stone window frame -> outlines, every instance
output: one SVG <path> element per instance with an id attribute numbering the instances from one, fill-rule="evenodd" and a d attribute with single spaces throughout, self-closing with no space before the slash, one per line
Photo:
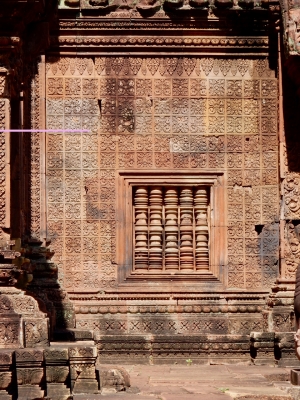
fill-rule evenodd
<path id="1" fill-rule="evenodd" d="M 224 171 L 220 172 L 190 171 L 152 171 L 130 170 L 123 170 L 118 172 L 117 196 L 116 211 L 117 222 L 116 243 L 117 248 L 116 261 L 118 273 L 118 281 L 119 285 L 126 285 L 137 283 L 144 286 L 151 286 L 154 281 L 171 281 L 173 285 L 181 285 L 190 282 L 194 285 L 213 284 L 223 284 L 225 281 L 225 270 L 224 266 L 227 265 L 227 244 L 226 215 L 225 211 L 226 207 L 226 201 L 224 179 Z M 152 273 L 148 274 L 134 273 L 133 268 L 134 259 L 133 232 L 134 223 L 133 202 L 133 186 L 162 186 L 204 186 L 209 187 L 210 197 L 210 214 L 209 219 L 210 223 L 210 253 L 209 257 L 210 267 L 209 271 L 180 274 L 158 273 L 156 274 Z"/>

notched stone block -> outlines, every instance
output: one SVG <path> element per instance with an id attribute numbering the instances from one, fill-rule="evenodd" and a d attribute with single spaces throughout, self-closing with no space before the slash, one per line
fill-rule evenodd
<path id="1" fill-rule="evenodd" d="M 294 386 L 295 385 L 299 386 L 300 384 L 300 369 L 292 369 L 290 373 L 290 376 L 291 382 Z"/>
<path id="2" fill-rule="evenodd" d="M 76 328 L 72 329 L 62 329 L 58 330 L 58 329 L 54 331 L 53 337 L 55 341 L 76 341 L 81 340 L 79 341 L 86 340 L 93 340 L 93 331 L 91 330 L 74 329 Z"/>
<path id="3" fill-rule="evenodd" d="M 100 364 L 97 368 L 99 374 L 100 380 L 100 387 L 101 391 L 108 389 L 112 389 L 116 392 L 120 391 L 124 391 L 130 387 L 130 378 L 128 372 L 123 368 L 118 366 L 114 366 L 108 367 L 101 365 Z"/>

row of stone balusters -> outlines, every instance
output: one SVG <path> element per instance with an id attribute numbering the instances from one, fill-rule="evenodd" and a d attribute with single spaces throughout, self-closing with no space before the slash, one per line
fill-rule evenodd
<path id="1" fill-rule="evenodd" d="M 209 256 L 208 241 L 209 235 L 207 215 L 208 201 L 208 189 L 204 187 L 164 187 L 148 187 L 143 186 L 135 188 L 134 194 L 135 218 L 134 232 L 135 236 L 135 270 L 145 271 L 149 270 L 158 271 L 204 271 L 209 270 Z M 164 212 L 165 225 L 163 228 L 163 213 Z"/>

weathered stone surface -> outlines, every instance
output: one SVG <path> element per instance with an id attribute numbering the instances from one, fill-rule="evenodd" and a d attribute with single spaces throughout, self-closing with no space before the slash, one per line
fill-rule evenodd
<path id="1" fill-rule="evenodd" d="M 97 393 L 99 389 L 99 383 L 97 379 L 95 366 L 97 355 L 97 347 L 93 345 L 83 344 L 76 344 L 69 347 L 70 372 L 71 384 L 71 389 L 73 393 Z"/>
<path id="2" fill-rule="evenodd" d="M 292 332 L 294 328 L 292 297 L 295 270 L 300 261 L 300 236 L 298 102 L 299 85 L 297 4 L 216 0 L 170 1 L 142 0 L 138 1 L 68 0 L 59 3 L 35 1 L 31 10 L 28 2 L 13 0 L 0 15 L 0 129 L 5 130 L 0 140 L 0 314 L 0 347 L 27 350 L 16 356 L 16 374 L 23 398 L 32 391 L 39 392 L 44 381 L 54 397 L 67 396 L 67 383 L 70 377 L 72 392 L 93 394 L 100 389 L 95 367 L 96 358 L 106 363 L 133 362 L 155 364 L 182 362 L 289 364 L 294 364 Z M 71 345 L 51 349 L 50 340 L 69 340 Z M 285 43 L 287 64 L 278 45 L 278 31 Z M 33 357 L 32 349 L 41 347 L 42 361 Z M 122 387 L 118 374 L 111 379 L 116 387 Z M 11 131 L 20 127 L 36 131 L 19 133 Z M 2 380 L 10 380 L 5 366 Z M 280 13 L 284 31 L 280 31 Z M 14 289 L 13 284 L 28 291 Z"/>
<path id="3" fill-rule="evenodd" d="M 98 365 L 97 368 L 100 379 L 100 388 L 103 393 L 106 389 L 113 390 L 117 392 L 124 391 L 130 387 L 130 377 L 128 373 L 124 368 L 117 366 L 112 366 L 108 367 L 104 365 Z"/>

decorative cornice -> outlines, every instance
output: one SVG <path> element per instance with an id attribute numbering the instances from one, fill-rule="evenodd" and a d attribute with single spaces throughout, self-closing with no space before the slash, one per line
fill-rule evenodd
<path id="1" fill-rule="evenodd" d="M 157 52 L 157 49 L 168 49 L 172 48 L 176 51 L 193 51 L 197 53 L 206 49 L 213 48 L 233 49 L 238 48 L 246 51 L 251 51 L 267 50 L 269 45 L 268 37 L 224 37 L 220 36 L 202 37 L 197 36 L 189 37 L 179 37 L 173 36 L 163 37 L 141 36 L 134 37 L 116 36 L 101 37 L 97 36 L 64 36 L 54 37 L 51 37 L 51 46 L 53 51 L 57 46 L 61 50 L 68 48 L 73 48 L 77 50 L 80 48 L 87 48 L 92 52 L 105 49 L 118 48 L 116 49 L 129 48 L 133 51 L 147 49 L 147 52 Z"/>
<path id="2" fill-rule="evenodd" d="M 137 37 L 91 37 L 93 36 L 85 37 L 66 37 L 60 36 L 59 39 L 51 37 L 51 44 L 58 43 L 61 45 L 82 45 L 97 46 L 101 45 L 106 46 L 123 46 L 127 44 L 131 46 L 168 46 L 208 46 L 206 45 L 215 46 L 248 46 L 255 47 L 268 46 L 269 41 L 267 37 L 234 37 L 230 38 L 218 37 L 163 37 L 156 38 L 151 36 Z"/>

